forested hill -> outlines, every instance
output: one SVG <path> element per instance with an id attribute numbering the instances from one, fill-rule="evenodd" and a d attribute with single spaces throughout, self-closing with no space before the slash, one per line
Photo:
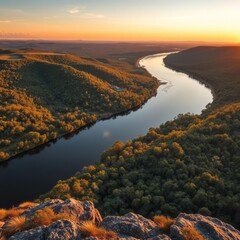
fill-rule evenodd
<path id="1" fill-rule="evenodd" d="M 0 161 L 5 160 L 14 155 L 46 142 L 59 136 L 73 131 L 88 124 L 93 123 L 98 119 L 139 106 L 156 93 L 158 85 L 158 80 L 151 78 L 146 71 L 137 69 L 133 66 L 125 71 L 94 59 L 79 58 L 71 55 L 47 52 L 15 50 L 17 51 L 0 50 Z"/>
<path id="2" fill-rule="evenodd" d="M 173 68 L 187 73 L 197 78 L 206 82 L 211 85 L 214 90 L 216 97 L 214 104 L 217 106 L 227 103 L 236 102 L 240 101 L 240 47 L 197 47 L 191 49 L 185 50 L 178 53 L 167 56 L 164 61 L 168 66 Z"/>
<path id="3" fill-rule="evenodd" d="M 203 78 L 206 82 L 211 84 L 217 95 L 211 107 L 201 115 L 188 114 L 178 116 L 174 121 L 169 121 L 157 128 L 151 128 L 145 136 L 126 142 L 116 142 L 112 147 L 102 154 L 102 159 L 98 164 L 86 167 L 70 179 L 58 182 L 50 192 L 42 196 L 41 199 L 56 198 L 66 199 L 72 197 L 83 200 L 88 199 L 93 201 L 103 214 L 123 214 L 131 211 L 148 216 L 152 216 L 156 214 L 163 214 L 175 217 L 181 212 L 192 213 L 199 213 L 217 217 L 231 223 L 240 229 L 240 132 L 239 55 L 239 48 L 217 48 L 196 48 L 169 56 L 164 60 L 176 69 L 182 69 L 186 72 Z M 226 59 L 232 62 L 227 64 Z"/>

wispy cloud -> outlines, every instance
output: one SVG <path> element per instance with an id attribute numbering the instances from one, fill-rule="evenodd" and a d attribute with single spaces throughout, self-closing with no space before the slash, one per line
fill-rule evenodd
<path id="1" fill-rule="evenodd" d="M 82 6 L 83 7 L 72 7 L 74 8 L 67 9 L 67 13 L 68 13 L 75 16 L 76 17 L 82 18 L 85 19 L 95 19 L 104 18 L 104 15 L 96 13 L 86 11 L 86 7 Z"/>
<path id="2" fill-rule="evenodd" d="M 0 12 L 13 13 L 22 13 L 23 11 L 21 9 L 7 8 L 0 8 Z"/>
<path id="3" fill-rule="evenodd" d="M 85 12 L 87 13 L 84 13 L 78 16 L 81 18 L 88 19 L 93 19 L 104 18 L 104 15 L 92 13 Z"/>
<path id="4" fill-rule="evenodd" d="M 85 7 L 74 7 L 69 9 L 66 11 L 70 14 L 74 14 L 72 15 L 80 13 L 81 11 L 85 9 Z"/>
<path id="5" fill-rule="evenodd" d="M 12 23 L 12 20 L 0 20 L 0 23 Z"/>

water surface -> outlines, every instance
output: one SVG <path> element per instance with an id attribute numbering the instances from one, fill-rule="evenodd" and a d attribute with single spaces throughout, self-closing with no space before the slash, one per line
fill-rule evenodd
<path id="1" fill-rule="evenodd" d="M 62 138 L 54 143 L 49 143 L 37 152 L 35 151 L 24 154 L 0 165 L 0 187 L 1 191 L 0 200 L 0 207 L 8 207 L 27 200 L 32 200 L 42 194 L 50 190 L 53 185 L 60 179 L 65 179 L 72 176 L 84 166 L 97 162 L 100 158 L 101 153 L 112 145 L 115 141 L 120 140 L 124 141 L 135 138 L 139 135 L 145 135 L 150 127 L 157 127 L 168 120 L 171 120 L 179 114 L 188 112 L 199 114 L 205 107 L 208 103 L 212 102 L 213 98 L 210 90 L 192 78 L 182 73 L 176 72 L 165 67 L 163 61 L 166 54 L 156 54 L 158 55 L 147 56 L 140 61 L 140 65 L 145 67 L 152 75 L 162 81 L 167 82 L 167 85 L 161 85 L 158 89 L 156 97 L 151 98 L 142 108 L 123 116 L 119 116 L 113 119 L 106 120 L 97 122 L 95 125 L 76 134 L 71 137 Z"/>

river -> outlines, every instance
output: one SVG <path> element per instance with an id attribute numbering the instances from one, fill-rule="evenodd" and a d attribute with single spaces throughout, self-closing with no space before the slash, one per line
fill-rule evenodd
<path id="1" fill-rule="evenodd" d="M 207 104 L 213 101 L 213 97 L 210 90 L 196 80 L 182 73 L 171 70 L 164 65 L 163 58 L 168 54 L 156 54 L 144 58 L 138 63 L 145 68 L 150 74 L 162 81 L 167 82 L 167 85 L 162 85 L 158 88 L 157 95 L 153 97 L 137 111 L 133 111 L 126 115 L 120 116 L 107 120 L 100 121 L 90 128 L 85 129 L 75 134 L 47 144 L 37 150 L 31 151 L 0 165 L 0 208 L 12 206 L 24 201 L 31 200 L 50 190 L 53 185 L 60 179 L 65 179 L 72 176 L 84 166 L 95 163 L 100 160 L 101 153 L 112 145 L 115 141 L 120 140 L 124 141 L 135 138 L 140 135 L 145 135 L 150 127 L 157 127 L 168 120 L 174 119 L 178 114 L 190 112 L 191 113 L 200 114 Z"/>

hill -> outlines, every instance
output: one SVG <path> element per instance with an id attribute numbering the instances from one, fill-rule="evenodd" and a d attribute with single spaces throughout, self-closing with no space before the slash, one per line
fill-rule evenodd
<path id="1" fill-rule="evenodd" d="M 164 61 L 166 65 L 172 68 L 186 73 L 195 77 L 204 83 L 206 83 L 211 86 L 214 91 L 216 98 L 213 105 L 220 106 L 226 103 L 239 102 L 240 98 L 240 83 L 239 79 L 240 73 L 240 47 L 197 47 L 182 51 L 176 54 L 173 54 L 167 57 Z"/>
<path id="2" fill-rule="evenodd" d="M 124 214 L 131 211 L 150 217 L 156 214 L 163 214 L 175 217 L 181 212 L 206 214 L 217 217 L 233 224 L 238 227 L 240 226 L 240 171 L 240 137 L 240 104 L 239 99 L 240 95 L 236 94 L 239 90 L 239 77 L 238 58 L 236 54 L 240 49 L 236 47 L 236 52 L 227 48 L 196 48 L 169 56 L 164 60 L 173 67 L 179 70 L 185 63 L 185 72 L 203 77 L 209 76 L 203 79 L 211 85 L 216 95 L 213 104 L 201 115 L 194 115 L 190 114 L 180 115 L 173 121 L 169 121 L 157 128 L 151 128 L 146 135 L 125 143 L 117 142 L 108 150 L 102 154 L 102 159 L 98 164 L 86 167 L 70 179 L 58 182 L 50 192 L 40 197 L 40 199 L 57 198 L 65 199 L 71 197 L 83 200 L 92 200 L 104 215 L 115 214 Z M 229 51 L 227 57 L 234 67 L 230 68 L 230 64 L 223 70 L 225 56 L 224 51 Z M 186 55 L 191 56 L 184 63 L 181 57 Z M 204 67 L 204 52 L 206 61 L 210 62 Z M 208 60 L 210 49 L 212 53 L 211 60 Z M 224 79 L 220 78 L 225 71 Z"/>
<path id="3" fill-rule="evenodd" d="M 1 94 L 0 103 L 0 161 L 37 146 L 57 137 L 93 123 L 100 119 L 112 116 L 113 115 L 139 106 L 155 94 L 159 84 L 157 80 L 152 78 L 143 70 L 131 73 L 135 68 L 134 66 L 127 72 L 94 59 L 80 58 L 72 55 L 57 53 L 37 51 L 15 50 L 0 50 L 0 90 Z"/>

